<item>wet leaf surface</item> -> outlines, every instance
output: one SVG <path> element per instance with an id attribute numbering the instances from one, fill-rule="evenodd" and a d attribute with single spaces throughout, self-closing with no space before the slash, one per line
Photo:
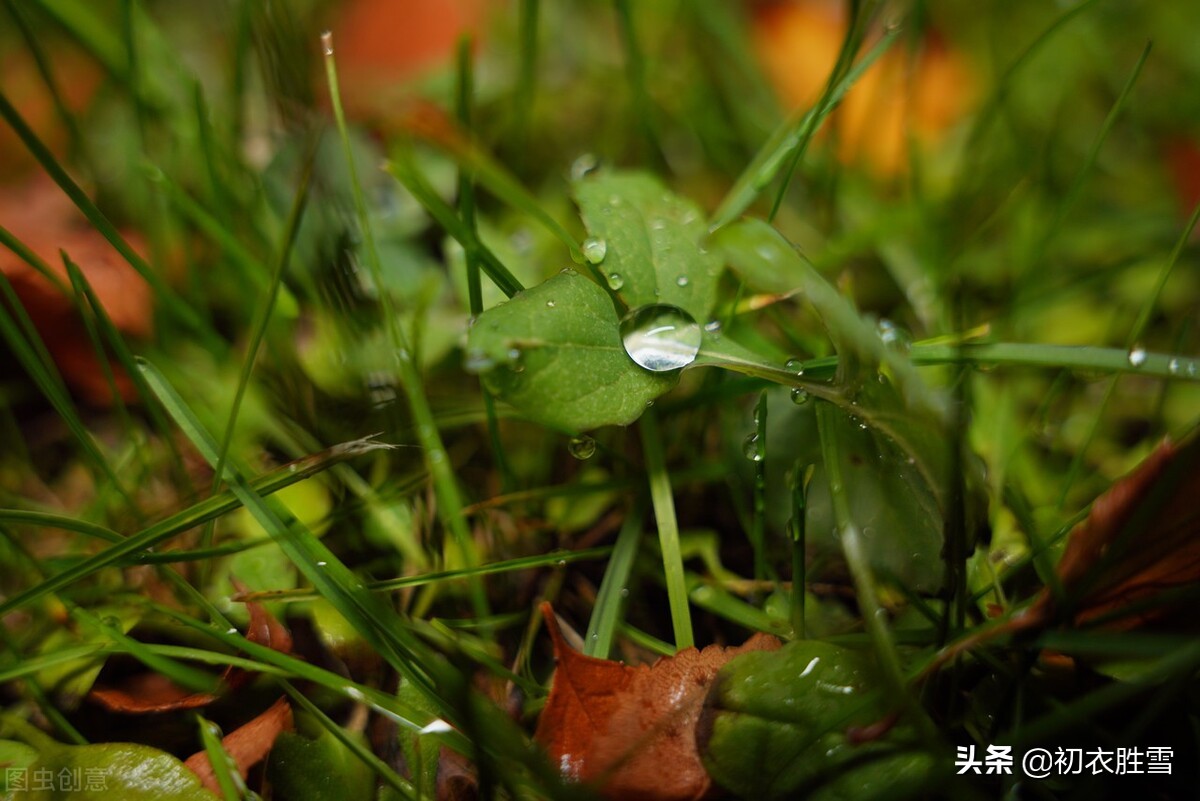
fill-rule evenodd
<path id="1" fill-rule="evenodd" d="M 779 640 L 759 633 L 739 647 L 690 648 L 651 664 L 633 667 L 584 655 L 568 646 L 548 605 L 542 608 L 554 645 L 557 667 L 549 699 L 541 715 L 535 736 L 567 779 L 597 784 L 607 798 L 689 799 L 705 797 L 712 785 L 697 750 L 696 726 L 708 688 L 722 666 L 737 654 L 778 649 Z"/>

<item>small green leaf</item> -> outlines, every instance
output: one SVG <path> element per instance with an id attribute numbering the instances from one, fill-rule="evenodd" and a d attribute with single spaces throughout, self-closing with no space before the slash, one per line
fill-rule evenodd
<path id="1" fill-rule="evenodd" d="M 585 245 L 585 255 L 603 253 L 602 259 L 589 258 L 605 277 L 619 276 L 609 283 L 631 308 L 658 303 L 679 307 L 703 324 L 714 305 L 722 263 L 716 255 L 709 253 L 699 244 L 707 232 L 704 216 L 695 204 L 670 192 L 654 177 L 641 173 L 608 172 L 586 177 L 574 185 L 575 196 L 590 236 L 598 247 L 592 251 Z"/>
<path id="2" fill-rule="evenodd" d="M 622 345 L 617 314 L 605 290 L 570 269 L 480 315 L 468 334 L 467 366 L 481 373 L 487 389 L 533 420 L 565 432 L 577 433 L 604 425 L 626 425 L 638 419 L 650 401 L 674 387 L 679 373 L 653 373 L 633 363 Z"/>
<path id="3" fill-rule="evenodd" d="M 767 799 L 799 797 L 829 799 L 869 798 L 925 777 L 933 761 L 926 755 L 903 745 L 904 729 L 895 730 L 886 737 L 859 746 L 849 742 L 847 728 L 875 723 L 890 711 L 882 694 L 873 691 L 877 681 L 865 654 L 817 641 L 796 641 L 775 652 L 753 652 L 736 657 L 721 670 L 707 703 L 699 734 L 705 766 L 716 782 L 741 797 Z"/>
<path id="4" fill-rule="evenodd" d="M 322 730 L 314 740 L 292 732 L 284 732 L 279 735 L 270 754 L 267 771 L 272 785 L 281 797 L 297 801 L 338 801 L 349 798 L 371 798 L 374 787 L 374 778 L 369 767 L 364 764 L 330 733 Z"/>

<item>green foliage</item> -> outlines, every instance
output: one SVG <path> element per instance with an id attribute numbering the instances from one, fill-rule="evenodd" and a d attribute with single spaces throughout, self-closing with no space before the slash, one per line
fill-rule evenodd
<path id="1" fill-rule="evenodd" d="M 881 740 L 857 746 L 848 739 L 847 729 L 879 721 L 888 710 L 867 655 L 819 641 L 796 641 L 775 652 L 741 654 L 722 669 L 705 708 L 703 752 L 707 769 L 719 784 L 743 798 L 781 799 L 785 798 L 864 799 L 888 797 L 902 786 L 916 787 L 927 776 L 934 762 L 930 755 L 905 743 L 905 733 L 894 731 Z"/>

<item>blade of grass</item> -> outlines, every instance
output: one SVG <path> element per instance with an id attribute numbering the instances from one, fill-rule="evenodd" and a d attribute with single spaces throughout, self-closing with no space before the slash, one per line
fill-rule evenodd
<path id="1" fill-rule="evenodd" d="M 280 681 L 281 685 L 295 704 L 299 706 L 317 721 L 352 754 L 403 797 L 413 799 L 417 798 L 412 785 L 398 774 L 359 740 L 348 735 L 345 730 L 330 718 L 311 701 L 288 682 Z"/>
<path id="2" fill-rule="evenodd" d="M 378 592 L 388 592 L 445 581 L 459 580 L 475 576 L 499 574 L 521 570 L 560 565 L 569 563 L 602 559 L 613 553 L 613 548 L 606 546 L 575 551 L 559 551 L 512 559 L 474 567 L 432 572 L 416 575 L 372 581 L 365 584 L 368 589 Z M 247 602 L 303 601 L 318 597 L 312 590 L 302 589 L 252 591 L 238 596 L 237 600 Z"/>
<path id="3" fill-rule="evenodd" d="M 133 555 L 147 550 L 214 517 L 227 513 L 242 505 L 241 500 L 228 491 L 218 496 L 209 498 L 150 526 L 76 565 L 0 602 L 0 615 L 26 606 L 49 593 L 55 592 L 100 570 Z M 335 463 L 380 448 L 389 447 L 365 439 L 342 444 L 254 479 L 251 485 L 258 493 L 268 494 L 315 475 Z M 5 510 L 6 515 L 22 514 L 13 510 Z"/>
<path id="4" fill-rule="evenodd" d="M 778 127 L 734 183 L 714 213 L 709 228 L 715 230 L 739 218 L 756 199 L 762 190 L 777 177 L 794 156 L 802 153 L 819 127 L 862 74 L 887 50 L 898 35 L 898 30 L 887 31 L 882 38 L 837 84 L 825 98 L 825 102 L 802 115 L 793 117 Z"/>
<path id="5" fill-rule="evenodd" d="M 1163 290 L 1179 258 L 1187 244 L 1200 218 L 1200 204 L 1197 204 L 1175 243 L 1174 247 L 1159 272 L 1155 285 L 1143 304 L 1126 341 L 1127 346 L 1132 353 L 1144 333 Z M 1118 376 L 1113 376 L 1109 381 L 1102 400 L 1095 412 L 1090 429 L 1082 442 L 1073 455 L 1058 500 L 1058 510 L 1064 508 L 1070 489 L 1082 469 L 1086 453 L 1099 430 L 1105 412 L 1115 390 Z"/>
<path id="6" fill-rule="evenodd" d="M 202 745 L 205 752 L 224 801 L 241 801 L 245 796 L 246 786 L 237 769 L 236 763 L 224 748 L 221 741 L 222 733 L 216 724 L 197 714 L 196 720 Z"/>
<path id="7" fill-rule="evenodd" d="M 791 477 L 791 493 L 792 513 L 790 531 L 792 538 L 792 581 L 790 605 L 794 636 L 802 641 L 807 635 L 805 614 L 807 586 L 806 555 L 807 535 L 806 519 L 808 483 L 812 474 L 812 466 L 804 465 L 798 460 L 794 466 Z"/>
<path id="8" fill-rule="evenodd" d="M 464 37 L 459 40 L 457 65 L 458 69 L 457 114 L 461 127 L 468 133 L 472 132 L 473 77 L 470 38 Z M 489 391 L 481 386 L 489 436 L 493 456 L 500 473 L 502 490 L 506 491 L 514 485 L 515 479 L 508 462 L 500 435 L 494 399 Z M 458 213 L 463 223 L 477 240 L 478 232 L 475 214 L 475 192 L 473 171 L 465 167 L 459 167 Z M 479 262 L 476 253 L 464 249 L 464 261 L 467 279 L 469 311 L 473 319 L 483 312 L 481 279 Z M 537 8 L 535 0 L 532 4 L 535 16 Z M 528 2 L 521 6 L 523 14 Z"/>
<path id="9" fill-rule="evenodd" d="M 376 246 L 364 195 L 359 182 L 345 116 L 342 108 L 331 34 L 323 35 L 327 84 L 349 172 L 355 205 L 367 263 L 376 286 L 381 287 L 379 295 L 401 382 L 416 425 L 417 438 L 424 451 L 438 503 L 438 514 L 469 567 L 478 564 L 478 557 L 462 509 L 463 505 L 455 474 L 424 392 L 421 378 L 414 361 L 414 354 L 410 351 L 390 295 L 384 288 L 383 269 Z M 475 613 L 480 616 L 488 616 L 488 602 L 483 584 L 476 579 L 472 581 L 471 598 Z"/>
<path id="10" fill-rule="evenodd" d="M 638 41 L 629 0 L 613 0 L 618 25 L 618 29 L 625 57 L 626 77 L 631 91 L 633 116 L 637 120 L 648 145 L 652 161 L 661 163 L 665 162 L 663 149 L 660 142 L 653 117 L 654 109 L 646 84 L 646 70 L 645 57 Z"/>
<path id="11" fill-rule="evenodd" d="M 451 666 L 442 664 L 409 630 L 412 624 L 367 590 L 360 579 L 276 499 L 258 494 L 233 466 L 227 463 L 224 478 L 235 495 L 314 587 L 389 664 L 423 690 L 447 719 L 457 719 L 459 712 L 448 703 L 446 697 L 457 697 L 458 687 L 465 679 Z M 142 367 L 152 388 L 176 423 L 210 465 L 216 464 L 217 445 L 179 395 L 152 365 L 142 361 Z"/>
<path id="12" fill-rule="evenodd" d="M 650 408 L 640 419 L 640 425 L 646 469 L 662 554 L 664 578 L 667 591 L 676 649 L 683 650 L 694 645 L 689 605 L 688 590 L 684 570 L 670 478 L 665 462 L 665 453 L 656 413 Z"/>
<path id="13" fill-rule="evenodd" d="M 639 497 L 625 516 L 614 545 L 595 602 L 584 641 L 584 654 L 607 660 L 617 631 L 623 617 L 629 591 L 629 581 L 641 541 L 644 518 L 644 501 Z"/>
<path id="14" fill-rule="evenodd" d="M 816 412 L 823 462 L 827 473 L 834 517 L 846 562 L 854 584 L 859 608 L 878 660 L 883 678 L 893 699 L 907 712 L 924 737 L 932 743 L 938 739 L 936 727 L 909 692 L 896 648 L 885 620 L 886 612 L 879 603 L 874 578 L 861 535 L 850 507 L 842 471 L 841 450 L 837 435 L 837 422 L 833 416 L 841 413 L 828 403 L 817 400 Z"/>
<path id="15" fill-rule="evenodd" d="M 81 419 L 62 382 L 61 378 L 38 333 L 6 276 L 0 273 L 0 295 L 12 309 L 11 314 L 5 302 L 0 302 L 0 335 L 8 343 L 9 347 L 83 449 L 85 454 L 107 479 L 133 512 L 138 513 L 137 503 L 119 478 L 112 464 L 100 449 Z"/>
<path id="16" fill-rule="evenodd" d="M 244 397 L 258 357 L 258 353 L 271 319 L 308 199 L 311 179 L 319 137 L 319 133 L 310 139 L 307 146 L 297 192 L 293 200 L 274 266 L 269 281 L 268 290 L 255 317 L 235 392 L 219 447 L 210 494 L 215 493 L 220 485 Z M 209 547 L 212 543 L 214 523 L 206 526 L 201 538 L 201 547 Z M 200 582 L 206 584 L 209 563 L 205 563 Z"/>
<path id="17" fill-rule="evenodd" d="M 751 455 L 754 466 L 753 501 L 753 512 L 751 518 L 750 541 L 754 557 L 754 581 L 763 581 L 766 576 L 765 509 L 767 434 L 767 394 L 764 390 L 760 395 L 754 411 L 755 429 Z"/>
<path id="18" fill-rule="evenodd" d="M 520 0 L 518 7 L 518 26 L 519 56 L 518 71 L 513 103 L 514 115 L 515 140 L 522 144 L 526 138 L 535 98 L 539 50 L 538 35 L 540 8 L 540 0 Z"/>
<path id="19" fill-rule="evenodd" d="M 171 455 L 173 468 L 180 487 L 195 489 L 194 485 L 169 424 L 162 412 L 152 402 L 153 396 L 137 368 L 132 354 L 124 338 L 99 300 L 83 272 L 69 259 L 65 262 L 71 284 L 82 293 L 99 329 L 128 378 L 133 384 L 139 398 L 151 421 Z"/>

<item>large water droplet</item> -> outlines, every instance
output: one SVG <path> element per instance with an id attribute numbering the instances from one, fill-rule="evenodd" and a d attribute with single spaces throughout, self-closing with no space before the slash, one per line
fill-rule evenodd
<path id="1" fill-rule="evenodd" d="M 759 462 L 763 460 L 763 454 L 759 447 L 759 438 L 757 433 L 752 433 L 746 437 L 743 443 L 743 453 L 746 458 L 755 462 Z"/>
<path id="2" fill-rule="evenodd" d="M 798 405 L 802 405 L 808 402 L 810 398 L 809 393 L 804 389 L 796 387 L 791 390 L 791 399 L 794 404 Z"/>
<path id="3" fill-rule="evenodd" d="M 568 444 L 568 449 L 571 455 L 577 459 L 584 460 L 591 458 L 594 454 L 596 450 L 596 441 L 590 436 L 585 434 L 571 438 Z"/>
<path id="4" fill-rule="evenodd" d="M 592 264 L 597 264 L 603 261 L 607 252 L 607 244 L 605 240 L 600 238 L 588 238 L 583 242 L 581 250 L 585 258 Z"/>
<path id="5" fill-rule="evenodd" d="M 1141 367 L 1146 362 L 1148 353 L 1143 346 L 1136 345 L 1128 352 L 1128 361 L 1131 366 L 1135 368 Z"/>
<path id="6" fill-rule="evenodd" d="M 611 290 L 616 291 L 620 290 L 624 285 L 624 278 L 619 274 L 614 272 L 609 274 L 606 279 L 608 285 Z"/>
<path id="7" fill-rule="evenodd" d="M 800 376 L 804 374 L 804 364 L 802 360 L 797 358 L 792 358 L 785 361 L 784 370 L 797 376 Z"/>
<path id="8" fill-rule="evenodd" d="M 880 320 L 877 325 L 877 332 L 886 347 L 902 352 L 909 352 L 911 345 L 911 336 L 906 330 L 885 318 Z"/>
<path id="9" fill-rule="evenodd" d="M 634 361 L 645 369 L 658 372 L 679 369 L 693 363 L 701 345 L 702 333 L 700 327 L 688 313 L 674 306 L 663 304 L 651 304 L 631 311 L 621 322 L 620 329 L 625 350 Z"/>

